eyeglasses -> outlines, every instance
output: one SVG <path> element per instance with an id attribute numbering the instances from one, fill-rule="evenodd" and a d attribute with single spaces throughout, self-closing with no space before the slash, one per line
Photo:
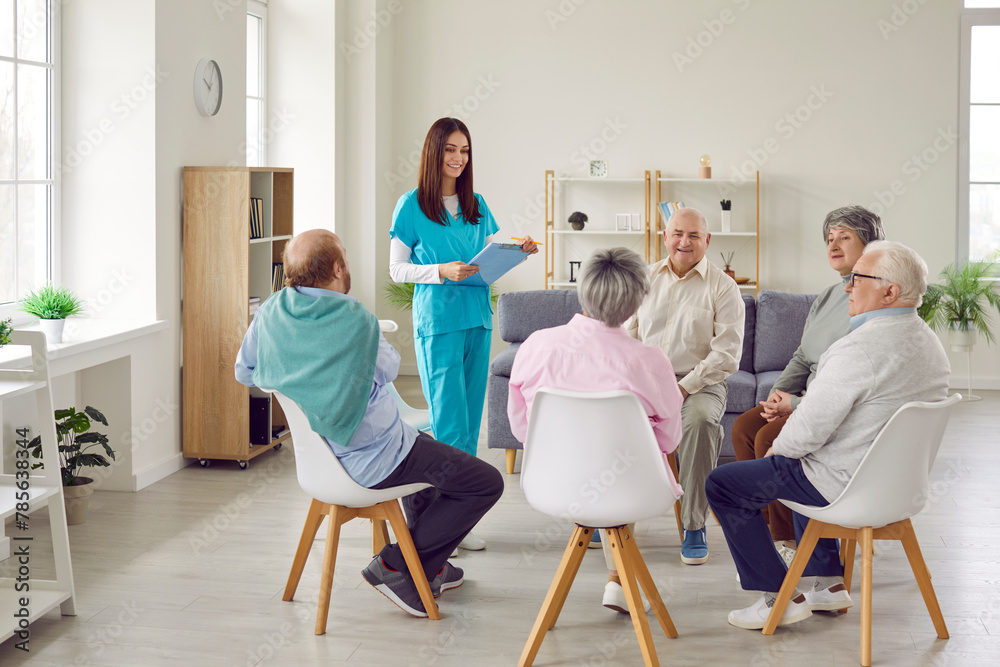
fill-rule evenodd
<path id="1" fill-rule="evenodd" d="M 884 278 L 877 276 L 869 275 L 858 273 L 852 272 L 850 275 L 851 280 L 850 281 L 851 287 L 854 288 L 855 284 L 855 278 L 860 277 L 867 278 L 875 280 L 884 280 Z"/>

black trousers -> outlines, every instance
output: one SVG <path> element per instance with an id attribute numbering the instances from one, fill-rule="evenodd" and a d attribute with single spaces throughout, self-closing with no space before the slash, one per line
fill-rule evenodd
<path id="1" fill-rule="evenodd" d="M 422 432 L 417 438 L 411 451 L 389 476 L 371 488 L 380 489 L 420 482 L 429 483 L 432 487 L 402 498 L 408 526 L 428 579 L 435 577 L 449 556 L 480 519 L 501 497 L 504 485 L 501 473 L 491 465 L 463 451 L 440 442 Z M 387 565 L 395 570 L 406 571 L 405 561 L 397 543 L 385 546 L 380 554 Z"/>

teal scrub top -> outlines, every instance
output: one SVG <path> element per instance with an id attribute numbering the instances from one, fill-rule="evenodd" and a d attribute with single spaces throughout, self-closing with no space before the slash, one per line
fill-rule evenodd
<path id="1" fill-rule="evenodd" d="M 447 213 L 449 225 L 442 225 L 426 217 L 418 204 L 417 190 L 413 189 L 399 198 L 394 212 L 390 234 L 411 248 L 411 262 L 420 265 L 438 264 L 456 261 L 468 262 L 485 247 L 487 236 L 494 234 L 499 230 L 496 220 L 480 195 L 476 194 L 480 215 L 479 225 L 467 223 L 459 210 L 458 220 Z M 488 286 L 464 286 L 458 283 L 449 282 L 442 284 L 415 284 L 413 302 L 414 336 L 421 337 L 479 327 L 492 329 L 492 310 Z"/>

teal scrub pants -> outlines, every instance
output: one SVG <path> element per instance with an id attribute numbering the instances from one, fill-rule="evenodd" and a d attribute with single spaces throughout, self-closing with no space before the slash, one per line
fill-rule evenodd
<path id="1" fill-rule="evenodd" d="M 428 403 L 432 433 L 435 439 L 476 456 L 486 391 L 491 337 L 491 331 L 482 326 L 453 332 L 415 338 L 418 367 L 425 399 Z"/>

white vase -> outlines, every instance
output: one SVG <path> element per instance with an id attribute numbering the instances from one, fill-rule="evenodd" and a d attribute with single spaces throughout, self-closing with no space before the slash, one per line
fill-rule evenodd
<path id="1" fill-rule="evenodd" d="M 65 324 L 65 319 L 39 319 L 39 325 L 46 338 L 48 343 L 55 344 L 63 343 L 63 332 Z"/>
<path id="2" fill-rule="evenodd" d="M 731 210 L 721 210 L 721 230 L 723 233 L 727 233 L 731 232 Z"/>
<path id="3" fill-rule="evenodd" d="M 977 330 L 973 327 L 967 328 L 963 328 L 957 323 L 950 323 L 948 338 L 951 349 L 955 352 L 965 352 L 970 350 L 977 344 Z"/>
<path id="4" fill-rule="evenodd" d="M 77 486 L 63 486 L 63 492 L 66 511 L 67 525 L 78 525 L 85 522 L 90 497 L 94 490 L 93 478 L 79 477 Z"/>

